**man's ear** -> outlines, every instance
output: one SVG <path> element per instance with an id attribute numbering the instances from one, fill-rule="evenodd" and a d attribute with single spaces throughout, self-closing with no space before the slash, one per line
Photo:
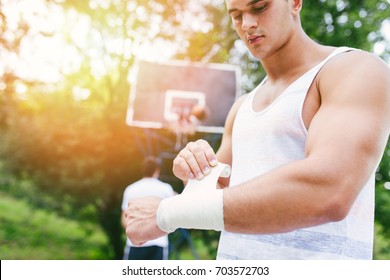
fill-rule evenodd
<path id="1" fill-rule="evenodd" d="M 302 4 L 303 0 L 291 0 L 292 10 L 293 14 L 295 15 L 299 15 L 300 12 L 302 8 Z"/>

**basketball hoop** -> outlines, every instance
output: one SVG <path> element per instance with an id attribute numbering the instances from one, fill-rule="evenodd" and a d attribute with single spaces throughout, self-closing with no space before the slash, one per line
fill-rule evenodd
<path id="1" fill-rule="evenodd" d="M 187 139 L 189 135 L 193 135 L 196 133 L 196 129 L 200 122 L 206 119 L 208 115 L 208 111 L 205 102 L 205 94 L 201 92 L 187 91 L 167 90 L 165 95 L 164 114 L 164 119 L 168 125 L 168 129 L 172 131 L 176 136 L 175 152 L 179 150 L 187 143 Z"/>
<path id="2" fill-rule="evenodd" d="M 235 66 L 226 64 L 199 63 L 179 61 L 172 61 L 164 63 L 156 63 L 145 61 L 140 61 L 135 64 L 135 81 L 131 88 L 128 108 L 126 116 L 126 123 L 130 126 L 134 126 L 143 128 L 166 129 L 170 126 L 172 131 L 181 130 L 191 132 L 193 128 L 191 124 L 184 127 L 178 127 L 175 123 L 179 118 L 181 108 L 186 107 L 190 110 L 194 109 L 193 115 L 199 120 L 195 126 L 196 132 L 211 134 L 223 134 L 227 114 L 239 93 L 238 81 L 240 69 Z M 207 107 L 205 117 L 197 112 L 197 105 Z"/>

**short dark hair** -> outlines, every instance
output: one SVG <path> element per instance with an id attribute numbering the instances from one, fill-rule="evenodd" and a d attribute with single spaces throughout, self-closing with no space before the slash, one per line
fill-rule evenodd
<path id="1" fill-rule="evenodd" d="M 152 156 L 147 156 L 143 161 L 142 171 L 144 176 L 147 177 L 152 177 L 156 170 L 157 170 L 160 168 L 158 159 L 156 157 Z"/>

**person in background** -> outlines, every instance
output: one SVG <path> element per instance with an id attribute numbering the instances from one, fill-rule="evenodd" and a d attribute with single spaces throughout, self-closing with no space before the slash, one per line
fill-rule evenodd
<path id="1" fill-rule="evenodd" d="M 160 170 L 159 162 L 154 156 L 148 156 L 143 161 L 142 170 L 143 174 L 143 178 L 127 187 L 124 192 L 122 203 L 122 226 L 126 229 L 126 222 L 125 215 L 129 201 L 142 197 L 153 196 L 161 198 L 161 199 L 173 196 L 175 193 L 173 189 L 170 185 L 159 180 Z M 129 239 L 127 239 L 123 258 L 125 260 L 164 260 L 168 259 L 168 247 L 169 243 L 168 236 L 164 236 L 159 238 L 148 241 L 140 247 L 135 247 Z M 131 213 L 126 214 L 131 216 Z"/>

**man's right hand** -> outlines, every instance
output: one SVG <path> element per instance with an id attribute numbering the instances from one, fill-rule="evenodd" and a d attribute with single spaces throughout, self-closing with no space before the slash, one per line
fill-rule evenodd
<path id="1" fill-rule="evenodd" d="M 176 157 L 173 162 L 173 172 L 176 177 L 184 181 L 195 178 L 200 180 L 206 175 L 210 173 L 212 167 L 218 164 L 217 158 L 212 148 L 207 141 L 203 140 L 196 140 L 198 141 L 188 143 L 185 148 L 182 149 Z"/>

